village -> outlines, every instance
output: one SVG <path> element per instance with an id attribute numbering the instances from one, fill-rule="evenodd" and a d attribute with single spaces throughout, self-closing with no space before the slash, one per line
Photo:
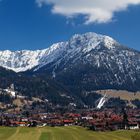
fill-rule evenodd
<path id="1" fill-rule="evenodd" d="M 96 131 L 110 131 L 123 129 L 124 130 L 131 130 L 140 129 L 140 109 L 136 108 L 128 107 L 122 108 L 118 107 L 114 107 L 110 108 L 104 107 L 105 102 L 110 98 L 106 95 L 104 95 L 99 101 L 96 107 L 95 108 L 81 109 L 73 109 L 68 111 L 68 110 L 64 112 L 60 110 L 52 112 L 46 111 L 28 109 L 30 110 L 14 110 L 10 112 L 4 111 L 1 110 L 0 115 L 0 126 L 15 127 L 19 127 L 17 126 L 24 127 L 42 127 L 49 126 L 53 127 L 58 126 L 68 126 L 75 125 L 85 127 L 91 130 Z M 14 85 L 11 85 L 11 88 L 7 89 L 6 88 L 7 94 L 9 94 L 14 98 L 16 93 L 14 89 Z M 19 98 L 24 98 L 26 97 L 16 95 Z"/>
<path id="2" fill-rule="evenodd" d="M 93 110 L 80 110 L 80 113 L 76 112 L 72 113 L 73 112 L 68 112 L 63 114 L 61 113 L 35 113 L 25 112 L 27 113 L 21 115 L 21 112 L 5 113 L 0 113 L 0 126 L 17 127 L 17 126 L 24 127 L 42 127 L 49 126 L 53 127 L 58 126 L 69 126 L 74 125 L 86 127 L 91 130 L 96 131 L 111 131 L 123 129 L 124 130 L 133 130 L 140 129 L 140 110 L 138 109 L 132 109 L 120 110 L 120 112 L 116 111 L 115 108 L 113 109 Z"/>

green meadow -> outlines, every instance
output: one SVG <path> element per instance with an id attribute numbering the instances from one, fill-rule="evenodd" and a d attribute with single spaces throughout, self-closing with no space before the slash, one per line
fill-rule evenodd
<path id="1" fill-rule="evenodd" d="M 0 140 L 140 140 L 140 132 L 138 131 L 123 131 L 105 132 L 94 132 L 86 129 L 86 128 L 70 126 L 71 127 L 51 127 L 35 128 L 17 127 L 13 128 L 5 127 L 0 127 Z"/>

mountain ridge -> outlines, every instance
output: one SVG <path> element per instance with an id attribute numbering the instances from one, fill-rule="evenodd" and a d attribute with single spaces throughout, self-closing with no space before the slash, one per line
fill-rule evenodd
<path id="1" fill-rule="evenodd" d="M 94 49 L 100 42 L 105 42 L 107 47 L 111 47 L 112 45 L 112 43 L 118 43 L 110 37 L 109 36 L 99 35 L 95 33 L 90 32 L 85 34 L 79 35 L 81 34 L 75 34 L 74 37 L 73 35 L 69 41 L 56 43 L 46 49 L 38 50 L 33 50 L 35 51 L 30 50 L 12 51 L 7 50 L 3 51 L 0 51 L 0 66 L 10 69 L 16 72 L 21 72 L 29 70 L 35 67 L 40 65 L 44 65 L 47 63 L 49 63 L 55 59 L 57 59 L 58 55 L 63 51 L 67 51 L 66 50 L 66 49 L 70 49 L 68 47 L 69 42 L 71 42 L 71 47 L 73 47 L 75 42 L 74 41 L 78 39 L 78 38 L 82 40 L 83 38 L 87 38 L 87 41 L 92 39 L 91 45 L 88 46 L 90 47 L 85 48 L 85 51 L 90 51 L 90 49 Z M 65 50 L 63 50 L 64 48 Z"/>

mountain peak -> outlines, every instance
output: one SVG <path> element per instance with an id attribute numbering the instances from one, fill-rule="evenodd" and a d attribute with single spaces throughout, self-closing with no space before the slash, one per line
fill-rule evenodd
<path id="1" fill-rule="evenodd" d="M 92 32 L 87 32 L 89 33 L 81 34 L 75 34 L 70 40 L 70 45 L 76 47 L 84 47 L 84 49 L 86 52 L 99 47 L 99 44 L 104 44 L 104 48 L 105 47 L 108 49 L 114 49 L 116 44 L 120 44 L 118 43 L 117 42 L 117 41 L 112 38 L 108 36 L 99 34 Z"/>
<path id="2" fill-rule="evenodd" d="M 98 34 L 94 32 L 86 32 L 88 33 L 81 34 L 77 34 L 73 35 L 71 39 L 75 39 L 86 38 L 87 40 L 95 38 L 94 39 L 102 40 L 107 39 L 114 41 L 116 41 L 111 37 L 106 35 Z"/>

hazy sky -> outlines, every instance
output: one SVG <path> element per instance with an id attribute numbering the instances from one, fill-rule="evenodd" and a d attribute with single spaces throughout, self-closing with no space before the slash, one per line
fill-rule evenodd
<path id="1" fill-rule="evenodd" d="M 111 36 L 112 37 L 121 43 L 127 46 L 135 49 L 140 50 L 140 0 L 115 0 L 117 1 L 109 0 L 0 0 L 0 50 L 4 50 L 8 49 L 12 50 L 31 49 L 41 49 L 49 47 L 52 44 L 57 42 L 64 41 L 68 40 L 73 34 L 79 33 L 94 32 Z"/>

